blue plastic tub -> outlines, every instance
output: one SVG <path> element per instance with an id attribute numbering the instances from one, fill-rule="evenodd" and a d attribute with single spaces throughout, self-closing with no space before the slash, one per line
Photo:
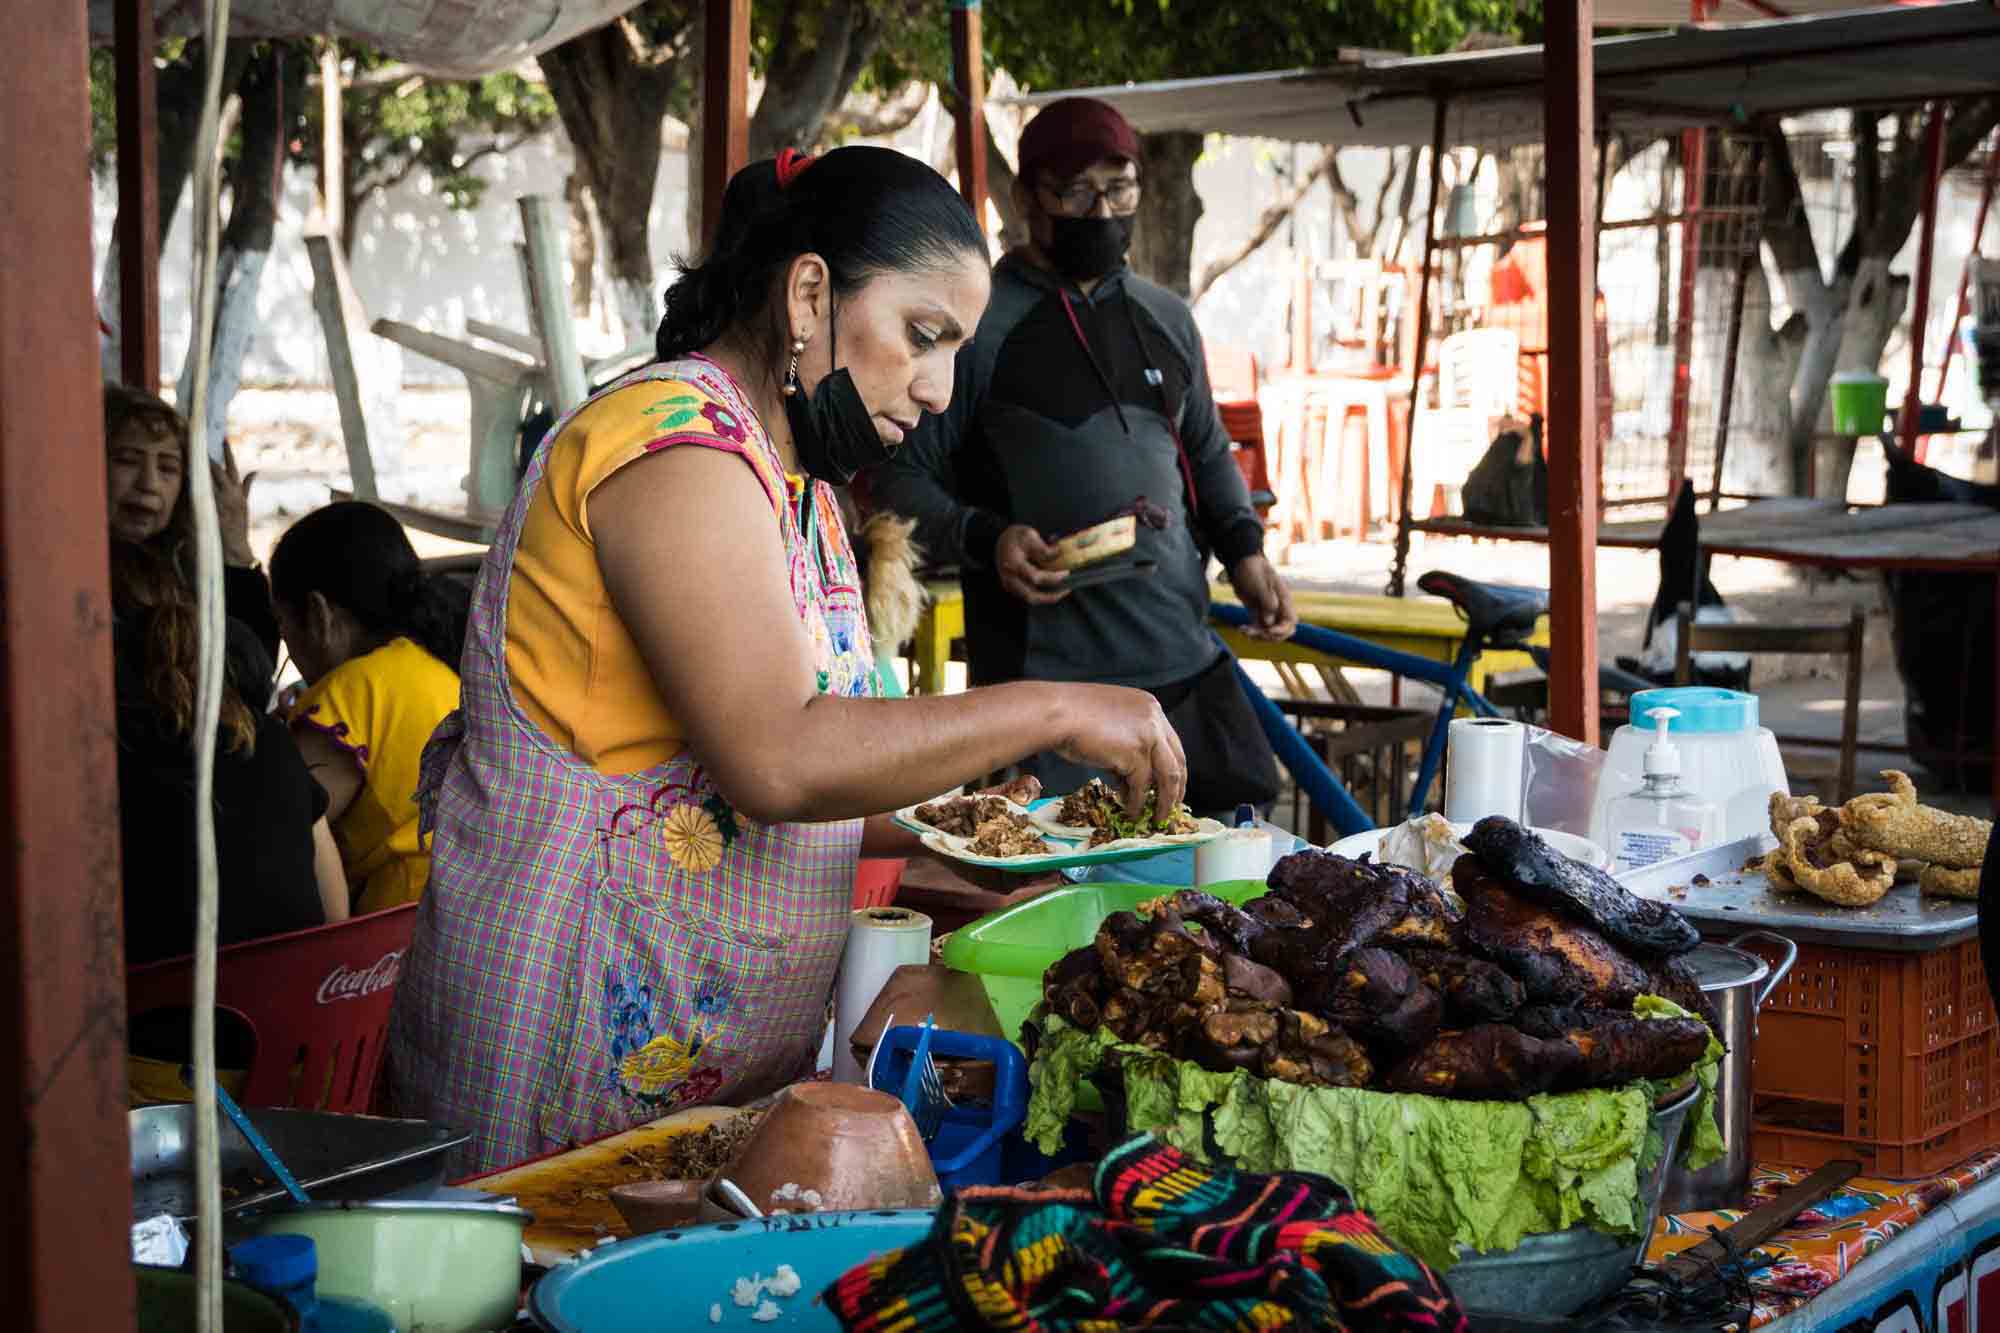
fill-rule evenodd
<path id="1" fill-rule="evenodd" d="M 852 1268 L 874 1256 L 915 1244 L 928 1234 L 936 1215 L 927 1209 L 793 1215 L 659 1232 L 597 1249 L 579 1261 L 559 1266 L 531 1289 L 527 1310 L 536 1324 L 549 1333 L 659 1333 L 663 1330 L 764 1329 L 839 1330 L 839 1322 L 818 1299 L 822 1291 Z M 737 1278 L 771 1277 L 782 1263 L 790 1265 L 802 1281 L 801 1291 L 786 1298 L 770 1298 L 780 1312 L 775 1321 L 754 1322 L 755 1308 L 734 1305 L 731 1294 Z"/>
<path id="2" fill-rule="evenodd" d="M 1016 1183 L 1006 1174 L 1005 1157 L 1007 1140 L 1016 1139 L 1025 1115 L 1029 1089 L 1025 1061 L 1019 1048 L 1004 1038 L 938 1029 L 932 1033 L 931 1053 L 937 1056 L 993 1062 L 995 1069 L 995 1091 L 991 1104 L 955 1107 L 948 1111 L 928 1149 L 941 1187 L 948 1191 L 966 1186 Z M 923 1032 L 919 1027 L 899 1025 L 882 1033 L 872 1079 L 876 1089 L 899 1095 Z"/>

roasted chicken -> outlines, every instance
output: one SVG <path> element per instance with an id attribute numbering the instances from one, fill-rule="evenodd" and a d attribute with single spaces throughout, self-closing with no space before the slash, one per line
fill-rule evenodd
<path id="1" fill-rule="evenodd" d="M 1456 938 L 1457 914 L 1434 881 L 1407 869 L 1351 860 L 1313 849 L 1286 855 L 1272 869 L 1268 882 L 1271 893 L 1290 902 L 1312 922 L 1309 928 L 1325 941 L 1321 952 L 1329 962 L 1370 944 L 1453 944 Z"/>
<path id="2" fill-rule="evenodd" d="M 1605 873 L 1585 863 L 1564 857 L 1531 831 L 1504 817 L 1490 816 L 1477 822 L 1463 842 L 1488 873 L 1504 881 L 1517 897 L 1590 928 L 1623 949 L 1645 959 L 1670 957 L 1692 950 L 1700 943 L 1696 928 L 1670 904 L 1639 898 Z"/>
<path id="3" fill-rule="evenodd" d="M 1648 972 L 1591 928 L 1557 916 L 1512 892 L 1510 885 L 1489 874 L 1475 854 L 1467 854 L 1454 867 L 1452 884 L 1466 905 L 1464 932 L 1469 950 L 1503 968 L 1521 982 L 1528 1000 L 1629 1010 L 1632 1000 L 1647 989 Z"/>
<path id="4" fill-rule="evenodd" d="M 1443 1033 L 1388 1075 L 1388 1090 L 1468 1100 L 1518 1100 L 1550 1090 L 1571 1080 L 1582 1057 L 1568 1041 L 1537 1038 L 1512 1025 L 1488 1024 L 1462 1031 Z"/>

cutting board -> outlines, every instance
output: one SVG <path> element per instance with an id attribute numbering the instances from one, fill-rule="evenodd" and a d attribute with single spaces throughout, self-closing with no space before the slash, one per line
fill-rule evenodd
<path id="1" fill-rule="evenodd" d="M 580 1198 L 582 1190 L 604 1192 L 614 1185 L 652 1177 L 646 1171 L 621 1161 L 625 1154 L 638 1147 L 656 1147 L 681 1134 L 698 1131 L 745 1112 L 726 1107 L 694 1107 L 571 1150 L 462 1183 L 499 1195 L 514 1197 L 535 1219 L 522 1238 L 536 1264 L 551 1266 L 588 1251 L 606 1239 L 626 1239 L 631 1233 L 609 1199 Z"/>

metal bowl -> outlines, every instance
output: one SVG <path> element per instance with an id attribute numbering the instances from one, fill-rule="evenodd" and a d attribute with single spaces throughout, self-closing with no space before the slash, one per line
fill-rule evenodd
<path id="1" fill-rule="evenodd" d="M 1656 1107 L 1652 1118 L 1662 1137 L 1662 1154 L 1639 1182 L 1643 1224 L 1637 1237 L 1619 1238 L 1586 1226 L 1526 1237 L 1515 1250 L 1500 1252 L 1461 1251 L 1465 1256 L 1444 1277 L 1461 1306 L 1471 1315 L 1566 1317 L 1620 1289 L 1643 1259 L 1659 1212 L 1662 1191 L 1684 1124 L 1701 1091 L 1698 1084 Z"/>

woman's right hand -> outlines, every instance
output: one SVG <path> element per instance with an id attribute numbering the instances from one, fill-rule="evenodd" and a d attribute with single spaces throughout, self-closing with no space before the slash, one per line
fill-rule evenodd
<path id="1" fill-rule="evenodd" d="M 1169 811 L 1182 801 L 1186 789 L 1187 767 L 1183 746 L 1154 696 L 1142 690 L 1116 686 L 1072 684 L 1061 686 L 1069 722 L 1065 740 L 1056 750 L 1065 760 L 1113 772 L 1122 784 L 1126 814 L 1138 818 L 1149 794 L 1157 792 L 1156 811 Z"/>

